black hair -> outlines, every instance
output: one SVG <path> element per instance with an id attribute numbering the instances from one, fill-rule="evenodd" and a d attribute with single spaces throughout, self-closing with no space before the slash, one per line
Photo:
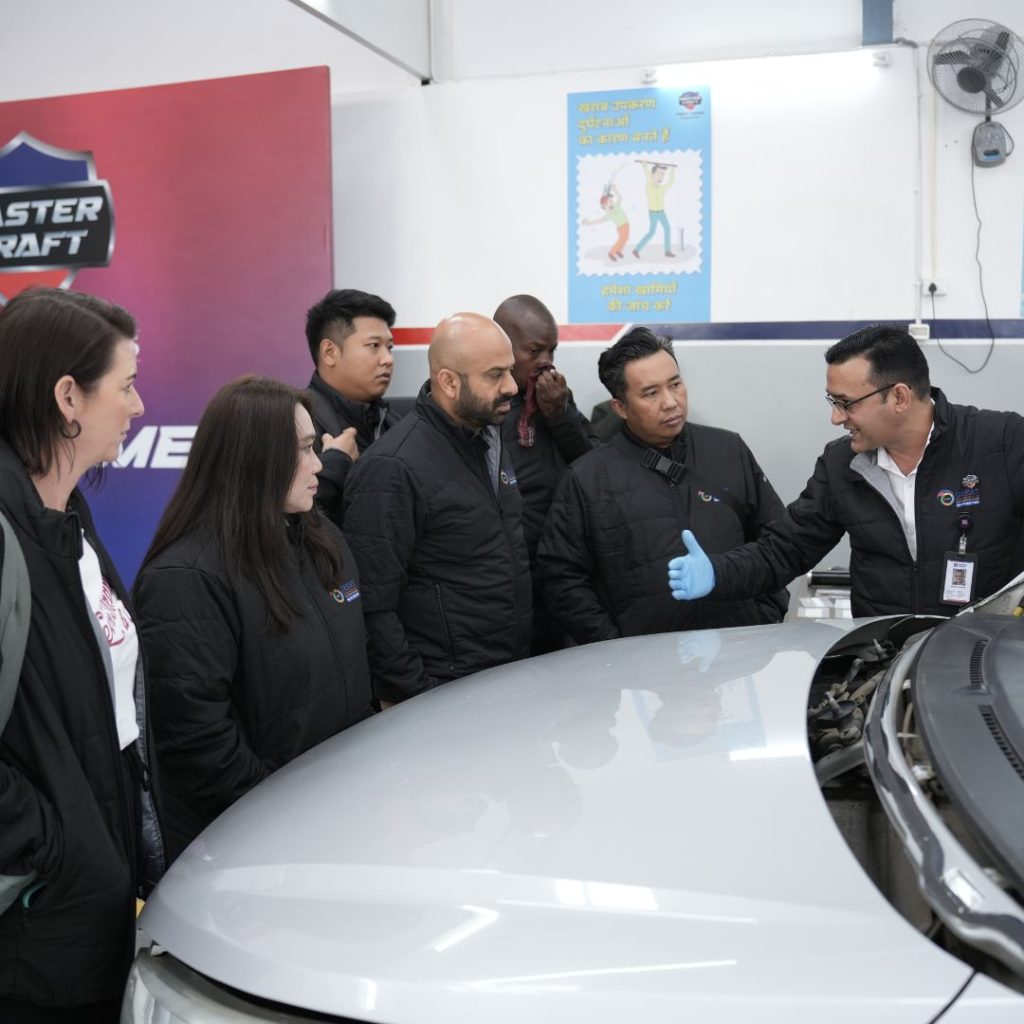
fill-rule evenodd
<path id="1" fill-rule="evenodd" d="M 90 295 L 54 288 L 35 287 L 17 294 L 0 311 L 0 435 L 14 450 L 31 476 L 42 476 L 50 471 L 62 450 L 69 451 L 77 430 L 68 427 L 57 405 L 53 389 L 63 376 L 71 376 L 84 393 L 91 393 L 110 368 L 116 346 L 121 341 L 135 339 L 136 321 L 125 309 Z"/>
<path id="2" fill-rule="evenodd" d="M 647 327 L 635 327 L 629 331 L 612 346 L 600 354 L 598 366 L 598 374 L 601 382 L 615 399 L 622 401 L 626 390 L 625 369 L 629 362 L 649 357 L 660 352 L 666 352 L 677 362 L 671 342 L 666 338 L 658 337 Z"/>
<path id="3" fill-rule="evenodd" d="M 357 317 L 371 317 L 383 320 L 390 329 L 395 324 L 396 312 L 387 301 L 376 295 L 353 289 L 331 290 L 320 302 L 308 309 L 306 321 L 306 337 L 314 365 L 318 364 L 320 342 L 330 335 L 332 340 L 339 344 L 355 330 L 354 321 Z"/>
<path id="4" fill-rule="evenodd" d="M 830 365 L 842 364 L 854 358 L 864 356 L 871 365 L 870 381 L 877 389 L 904 382 L 920 400 L 928 397 L 930 386 L 928 363 L 916 340 L 902 327 L 891 324 L 876 324 L 859 330 L 832 345 L 825 353 L 826 362 Z"/>
<path id="5" fill-rule="evenodd" d="M 298 405 L 311 410 L 307 396 L 289 385 L 267 378 L 246 375 L 223 386 L 208 404 L 199 422 L 183 474 L 159 524 L 140 571 L 175 542 L 198 529 L 208 531 L 219 546 L 227 571 L 236 578 L 245 576 L 265 598 L 271 623 L 285 632 L 301 609 L 286 586 L 290 554 L 285 502 L 296 472 L 298 452 L 294 411 Z M 342 565 L 340 550 L 321 514 L 315 506 L 310 512 L 296 514 L 302 543 L 325 590 L 337 586 Z"/>
<path id="6" fill-rule="evenodd" d="M 532 295 L 521 294 L 509 297 L 499 304 L 492 319 L 503 329 L 513 343 L 520 342 L 532 332 L 551 337 L 557 342 L 557 323 L 550 311 L 541 301 Z"/>

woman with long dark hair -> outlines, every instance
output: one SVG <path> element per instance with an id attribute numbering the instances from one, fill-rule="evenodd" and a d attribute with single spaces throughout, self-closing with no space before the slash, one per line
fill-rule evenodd
<path id="1" fill-rule="evenodd" d="M 145 687 L 136 628 L 124 588 L 98 536 L 78 483 L 87 472 L 117 457 L 132 420 L 144 411 L 136 388 L 136 325 L 127 311 L 87 295 L 55 289 L 33 289 L 15 296 L 0 312 L 0 510 L 13 530 L 0 561 L 14 567 L 22 554 L 31 591 L 29 627 L 20 675 L 0 672 L 0 709 L 11 708 L 0 735 L 0 1020 L 5 1024 L 107 1024 L 118 1019 L 121 995 L 134 952 L 135 897 L 154 883 L 161 870 L 160 834 L 148 768 Z"/>
<path id="2" fill-rule="evenodd" d="M 357 569 L 342 535 L 313 507 L 320 462 L 313 449 L 314 431 L 306 396 L 281 382 L 245 376 L 224 386 L 212 399 L 200 421 L 181 481 L 161 520 L 133 590 L 147 658 L 169 860 L 175 858 L 207 824 L 254 785 L 305 750 L 373 713 Z"/>

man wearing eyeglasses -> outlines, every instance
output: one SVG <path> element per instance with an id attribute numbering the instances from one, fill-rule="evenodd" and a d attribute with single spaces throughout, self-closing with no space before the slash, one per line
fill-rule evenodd
<path id="1" fill-rule="evenodd" d="M 878 324 L 856 332 L 827 349 L 827 399 L 832 409 L 832 423 L 846 430 L 848 436 L 828 444 L 802 494 L 758 540 L 722 554 L 705 555 L 693 533 L 682 535 L 687 554 L 669 561 L 669 587 L 675 599 L 738 598 L 780 586 L 816 565 L 848 533 L 851 547 L 851 600 L 853 616 L 905 613 L 951 615 L 961 606 L 996 590 L 1021 570 L 1018 552 L 1024 508 L 1024 419 L 1015 413 L 990 411 L 951 404 L 937 388 L 930 388 L 927 362 L 916 341 L 901 327 Z"/>

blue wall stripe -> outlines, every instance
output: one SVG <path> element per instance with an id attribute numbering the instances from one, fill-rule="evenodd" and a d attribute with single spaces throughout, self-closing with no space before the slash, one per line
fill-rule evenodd
<path id="1" fill-rule="evenodd" d="M 836 341 L 855 331 L 880 321 L 786 321 L 682 324 L 649 324 L 652 330 L 673 340 L 734 340 L 741 341 L 780 340 L 805 340 Z M 931 329 L 931 337 L 943 340 L 972 339 L 986 340 L 989 336 L 987 321 L 978 319 L 925 320 Z M 996 339 L 1005 338 L 1024 338 L 1024 319 L 991 320 L 992 331 Z M 904 325 L 906 320 L 892 321 Z"/>
<path id="2" fill-rule="evenodd" d="M 893 43 L 893 0 L 862 0 L 862 45 L 867 46 Z"/>

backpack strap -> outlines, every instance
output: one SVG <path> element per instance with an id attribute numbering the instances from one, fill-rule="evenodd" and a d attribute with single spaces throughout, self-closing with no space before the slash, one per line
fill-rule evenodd
<path id="1" fill-rule="evenodd" d="M 31 592 L 28 572 L 21 546 L 7 518 L 0 512 L 0 525 L 3 537 L 3 564 L 0 573 L 0 690 L 0 734 L 5 727 L 12 709 L 22 666 L 29 627 L 31 610 Z"/>

